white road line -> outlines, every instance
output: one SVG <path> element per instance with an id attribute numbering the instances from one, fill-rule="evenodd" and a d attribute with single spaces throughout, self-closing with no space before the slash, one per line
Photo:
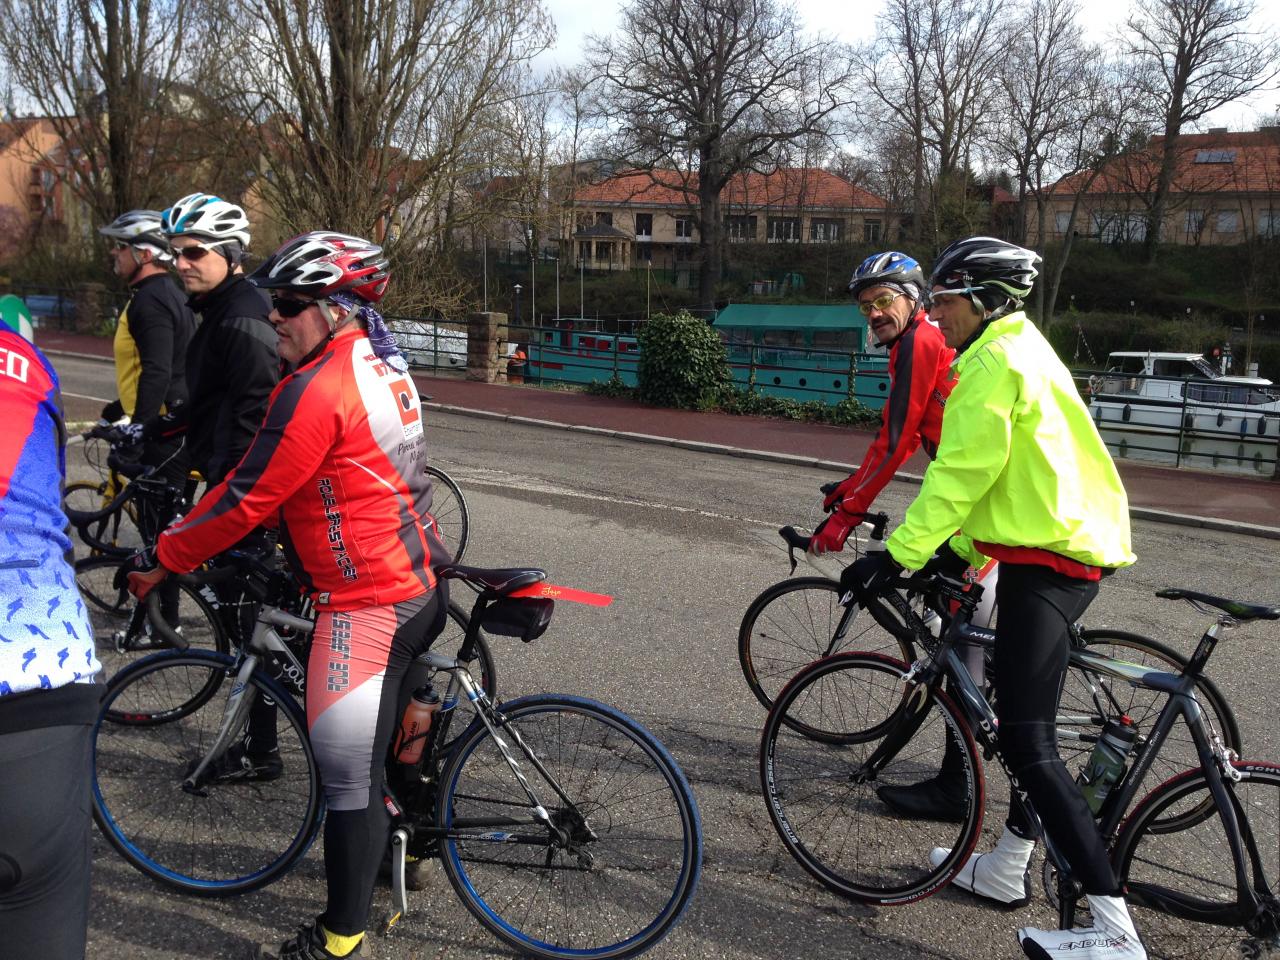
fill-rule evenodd
<path id="1" fill-rule="evenodd" d="M 62 395 L 66 397 L 71 397 L 77 399 L 81 399 L 105 403 L 110 401 L 106 398 L 79 394 L 66 391 L 62 391 Z"/>

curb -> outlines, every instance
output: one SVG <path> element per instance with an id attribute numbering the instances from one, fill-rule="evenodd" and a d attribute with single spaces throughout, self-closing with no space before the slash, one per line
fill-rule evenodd
<path id="1" fill-rule="evenodd" d="M 97 361 L 108 363 L 114 363 L 114 358 L 95 354 L 89 354 L 72 351 L 53 348 L 51 349 L 40 348 L 42 353 L 48 356 L 61 356 L 79 359 Z"/>
<path id="2" fill-rule="evenodd" d="M 855 465 L 804 456 L 740 448 L 706 442 L 664 437 L 598 427 L 585 426 L 462 407 L 436 402 L 425 402 L 422 406 L 434 411 L 482 419 L 666 446 L 693 451 L 803 467 L 848 472 L 857 469 Z M 1238 534 L 1280 541 L 1280 528 L 1210 517 L 1202 517 L 1131 506 L 1129 515 L 1136 519 Z M 897 473 L 893 479 L 918 485 L 923 482 L 923 476 L 909 473 Z"/>

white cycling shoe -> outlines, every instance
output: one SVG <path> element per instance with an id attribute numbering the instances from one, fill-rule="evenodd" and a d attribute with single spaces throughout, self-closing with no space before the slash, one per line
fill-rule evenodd
<path id="1" fill-rule="evenodd" d="M 1147 954 L 1137 934 L 1123 897 L 1087 895 L 1087 900 L 1093 919 L 1093 927 L 1049 931 L 1032 928 L 1023 928 L 1018 931 L 1018 938 L 1026 956 L 1035 960 L 1147 960 Z"/>
<path id="2" fill-rule="evenodd" d="M 1006 827 L 994 849 L 990 853 L 972 855 L 951 882 L 956 886 L 1009 908 L 1023 907 L 1030 902 L 1031 888 L 1028 865 L 1035 843 L 1015 835 Z M 942 863 L 951 852 L 950 848 L 934 848 L 929 855 L 930 863 L 935 867 Z"/>

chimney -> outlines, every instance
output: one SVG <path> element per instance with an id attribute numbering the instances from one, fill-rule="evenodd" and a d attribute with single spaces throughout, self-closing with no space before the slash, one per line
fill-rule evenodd
<path id="1" fill-rule="evenodd" d="M 1229 132 L 1227 127 L 1212 127 L 1207 130 L 1208 135 L 1224 135 Z"/>

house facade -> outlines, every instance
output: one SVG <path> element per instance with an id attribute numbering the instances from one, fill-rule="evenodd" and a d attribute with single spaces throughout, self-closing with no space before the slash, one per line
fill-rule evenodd
<path id="1" fill-rule="evenodd" d="M 624 270 L 647 265 L 674 270 L 692 261 L 699 237 L 697 174 L 668 170 L 622 172 L 596 182 L 576 187 L 561 226 L 561 241 L 572 250 L 573 263 L 594 270 Z M 720 194 L 726 239 L 731 243 L 771 243 L 822 244 L 856 241 L 878 242 L 890 232 L 886 201 L 828 171 L 816 168 L 784 168 L 770 174 L 748 173 L 735 176 Z"/>
<path id="2" fill-rule="evenodd" d="M 1222 129 L 1179 137 L 1172 189 L 1160 230 L 1160 242 L 1187 245 L 1244 243 L 1256 239 L 1280 237 L 1280 127 L 1267 127 L 1251 132 L 1232 132 Z M 1143 147 L 1110 160 L 1090 183 L 1086 173 L 1066 178 L 1054 186 L 1049 203 L 1045 237 L 1040 237 L 1035 207 L 1028 209 L 1028 237 L 1034 245 L 1063 240 L 1069 225 L 1078 237 L 1113 243 L 1142 242 L 1146 236 L 1150 209 L 1164 149 L 1164 137 L 1154 137 Z M 1081 201 L 1074 223 L 1070 223 L 1070 212 L 1077 193 Z"/>
<path id="3" fill-rule="evenodd" d="M 0 225 L 0 260 L 13 256 L 37 229 L 66 230 L 68 214 L 68 191 L 60 175 L 65 153 L 61 139 L 48 118 L 23 118 L 0 122 Z"/>

